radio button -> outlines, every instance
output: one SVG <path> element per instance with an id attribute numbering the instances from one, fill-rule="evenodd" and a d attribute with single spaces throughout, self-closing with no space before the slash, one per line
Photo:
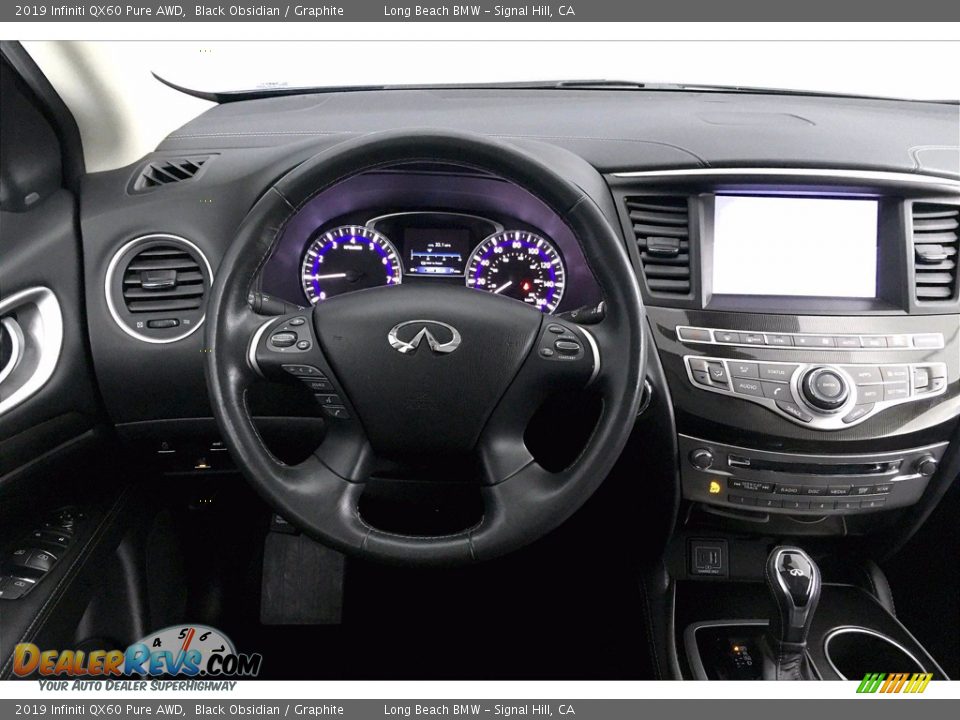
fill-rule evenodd
<path id="1" fill-rule="evenodd" d="M 881 374 L 877 366 L 857 365 L 849 366 L 842 366 L 842 369 L 848 373 L 854 380 L 857 385 L 869 384 L 882 382 Z"/>
<path id="2" fill-rule="evenodd" d="M 868 348 L 875 349 L 887 347 L 887 341 L 885 337 L 881 336 L 861 336 L 862 348 Z"/>
<path id="3" fill-rule="evenodd" d="M 883 386 L 884 390 L 884 400 L 895 400 L 907 398 L 910 396 L 909 385 L 905 382 L 899 382 L 895 383 L 890 383 Z"/>
<path id="4" fill-rule="evenodd" d="M 722 362 L 707 362 L 707 371 L 712 381 L 719 383 L 726 384 L 728 380 L 727 372 Z"/>
<path id="5" fill-rule="evenodd" d="M 869 386 L 857 386 L 857 400 L 858 404 L 869 404 L 881 401 L 884 399 L 883 394 L 883 385 L 871 385 Z"/>
<path id="6" fill-rule="evenodd" d="M 777 494 L 784 495 L 800 495 L 802 491 L 802 487 L 798 485 L 778 485 L 776 489 Z"/>
<path id="7" fill-rule="evenodd" d="M 764 380 L 768 380 L 780 382 L 788 382 L 792 376 L 798 365 L 786 364 L 776 364 L 764 363 L 759 365 L 759 377 Z"/>
<path id="8" fill-rule="evenodd" d="M 836 347 L 841 348 L 861 348 L 861 342 L 859 336 L 837 336 L 835 339 Z"/>
<path id="9" fill-rule="evenodd" d="M 726 331 L 714 331 L 714 340 L 719 343 L 738 344 L 741 342 L 740 335 L 739 333 Z"/>
<path id="10" fill-rule="evenodd" d="M 909 370 L 907 366 L 882 366 L 880 369 L 881 375 L 884 382 L 907 382 L 909 379 Z"/>
<path id="11" fill-rule="evenodd" d="M 750 378 L 754 379 L 759 378 L 758 364 L 750 362 L 729 361 L 729 365 L 728 366 L 732 375 L 738 378 Z"/>
<path id="12" fill-rule="evenodd" d="M 795 345 L 798 347 L 835 347 L 835 342 L 833 336 L 811 335 L 799 335 L 795 337 Z"/>
<path id="13" fill-rule="evenodd" d="M 764 345 L 764 336 L 761 334 L 752 333 L 754 334 L 741 334 L 741 342 L 747 344 L 760 345 Z"/>
<path id="14" fill-rule="evenodd" d="M 868 404 L 863 404 L 855 405 L 853 409 L 848 414 L 842 418 L 842 422 L 846 424 L 856 421 L 867 415 L 875 408 L 873 403 Z"/>
<path id="15" fill-rule="evenodd" d="M 809 422 L 813 420 L 812 416 L 805 411 L 798 405 L 791 402 L 777 401 L 776 406 L 783 412 L 802 422 Z"/>
<path id="16" fill-rule="evenodd" d="M 761 382 L 763 393 L 765 397 L 777 400 L 792 400 L 792 396 L 789 385 L 785 383 L 771 382 Z"/>
<path id="17" fill-rule="evenodd" d="M 793 336 L 780 334 L 765 334 L 766 345 L 775 346 L 793 346 L 794 344 Z"/>

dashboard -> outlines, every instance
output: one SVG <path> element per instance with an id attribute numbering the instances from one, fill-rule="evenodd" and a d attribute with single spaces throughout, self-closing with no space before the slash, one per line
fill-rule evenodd
<path id="1" fill-rule="evenodd" d="M 646 307 L 653 423 L 671 437 L 656 452 L 675 455 L 678 491 L 693 506 L 771 523 L 817 517 L 817 532 L 858 533 L 886 510 L 909 507 L 928 495 L 960 417 L 960 282 L 957 275 L 958 162 L 955 107 L 852 99 L 598 92 L 452 91 L 349 93 L 232 103 L 215 107 L 165 139 L 156 152 L 131 167 L 88 177 L 81 197 L 90 342 L 103 401 L 120 434 L 153 455 L 175 447 L 177 462 L 215 461 L 215 438 L 203 372 L 202 298 L 246 213 L 269 185 L 300 163 L 358 133 L 430 125 L 472 131 L 503 139 L 558 169 L 620 229 Z M 278 221 L 276 237 L 250 289 L 296 308 L 381 285 L 459 286 L 505 295 L 553 314 L 596 306 L 604 298 L 574 236 L 554 209 L 521 187 L 473 169 L 424 161 L 404 166 L 371 169 L 318 192 Z M 141 252 L 173 252 L 191 279 L 161 311 L 144 308 L 137 275 L 125 272 Z M 323 421 L 309 394 L 291 392 L 275 404 L 249 397 L 254 414 L 267 419 L 303 414 Z M 144 191 L 136 188 L 145 168 L 185 159 L 199 169 L 191 179 Z M 479 113 L 493 102 L 510 112 Z"/>

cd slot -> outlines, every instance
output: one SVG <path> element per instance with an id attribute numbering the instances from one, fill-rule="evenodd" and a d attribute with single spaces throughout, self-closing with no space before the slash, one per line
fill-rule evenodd
<path id="1" fill-rule="evenodd" d="M 876 462 L 848 463 L 837 463 L 825 464 L 809 462 L 796 462 L 767 459 L 730 454 L 728 458 L 728 466 L 734 469 L 786 473 L 793 475 L 840 476 L 856 475 L 861 476 L 896 474 L 899 470 L 902 462 L 900 458 Z"/>

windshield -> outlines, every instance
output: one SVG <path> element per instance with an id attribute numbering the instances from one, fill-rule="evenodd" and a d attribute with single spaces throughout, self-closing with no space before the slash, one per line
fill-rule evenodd
<path id="1" fill-rule="evenodd" d="M 77 43 L 90 58 L 112 64 L 119 80 L 136 75 L 147 79 L 152 72 L 178 86 L 201 92 L 220 93 L 261 89 L 357 86 L 456 84 L 581 80 L 616 80 L 636 83 L 731 86 L 930 100 L 960 100 L 960 77 L 956 73 L 924 72 L 920 69 L 950 67 L 956 59 L 956 45 L 948 42 L 905 43 L 901 42 L 837 43 L 826 42 L 580 41 L 397 41 L 328 40 L 313 42 L 251 42 Z M 704 45 L 710 47 L 709 62 L 704 62 Z"/>

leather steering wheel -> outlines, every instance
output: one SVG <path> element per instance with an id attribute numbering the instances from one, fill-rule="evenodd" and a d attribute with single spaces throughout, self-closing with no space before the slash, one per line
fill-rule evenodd
<path id="1" fill-rule="evenodd" d="M 455 565 L 493 558 L 522 546 L 555 529 L 588 499 L 614 465 L 632 430 L 642 391 L 646 344 L 643 340 L 644 311 L 633 269 L 620 237 L 590 197 L 543 162 L 515 146 L 476 135 L 407 131 L 366 135 L 325 150 L 281 177 L 250 210 L 220 265 L 207 310 L 207 381 L 214 414 L 237 467 L 275 510 L 307 534 L 342 551 L 379 560 L 422 565 Z M 524 303 L 464 287 L 406 284 L 369 289 L 334 297 L 301 312 L 268 319 L 251 311 L 247 294 L 287 220 L 308 200 L 349 176 L 399 163 L 424 161 L 456 164 L 492 173 L 529 191 L 554 210 L 572 230 L 603 293 L 606 315 L 590 327 L 546 315 Z M 476 458 L 484 513 L 476 525 L 453 534 L 421 537 L 395 534 L 369 526 L 359 512 L 359 499 L 378 458 L 414 455 L 433 458 Z M 259 376 L 291 379 L 307 365 L 324 375 L 343 410 L 331 422 L 322 443 L 306 460 L 291 466 L 275 458 L 261 440 L 246 406 L 246 392 Z M 559 388 L 587 388 L 601 396 L 602 407 L 597 424 L 578 458 L 564 470 L 551 473 L 537 463 L 522 440 L 527 424 L 544 399 Z M 298 343 L 287 347 L 276 334 L 293 331 Z M 565 352 L 552 350 L 562 335 Z"/>

